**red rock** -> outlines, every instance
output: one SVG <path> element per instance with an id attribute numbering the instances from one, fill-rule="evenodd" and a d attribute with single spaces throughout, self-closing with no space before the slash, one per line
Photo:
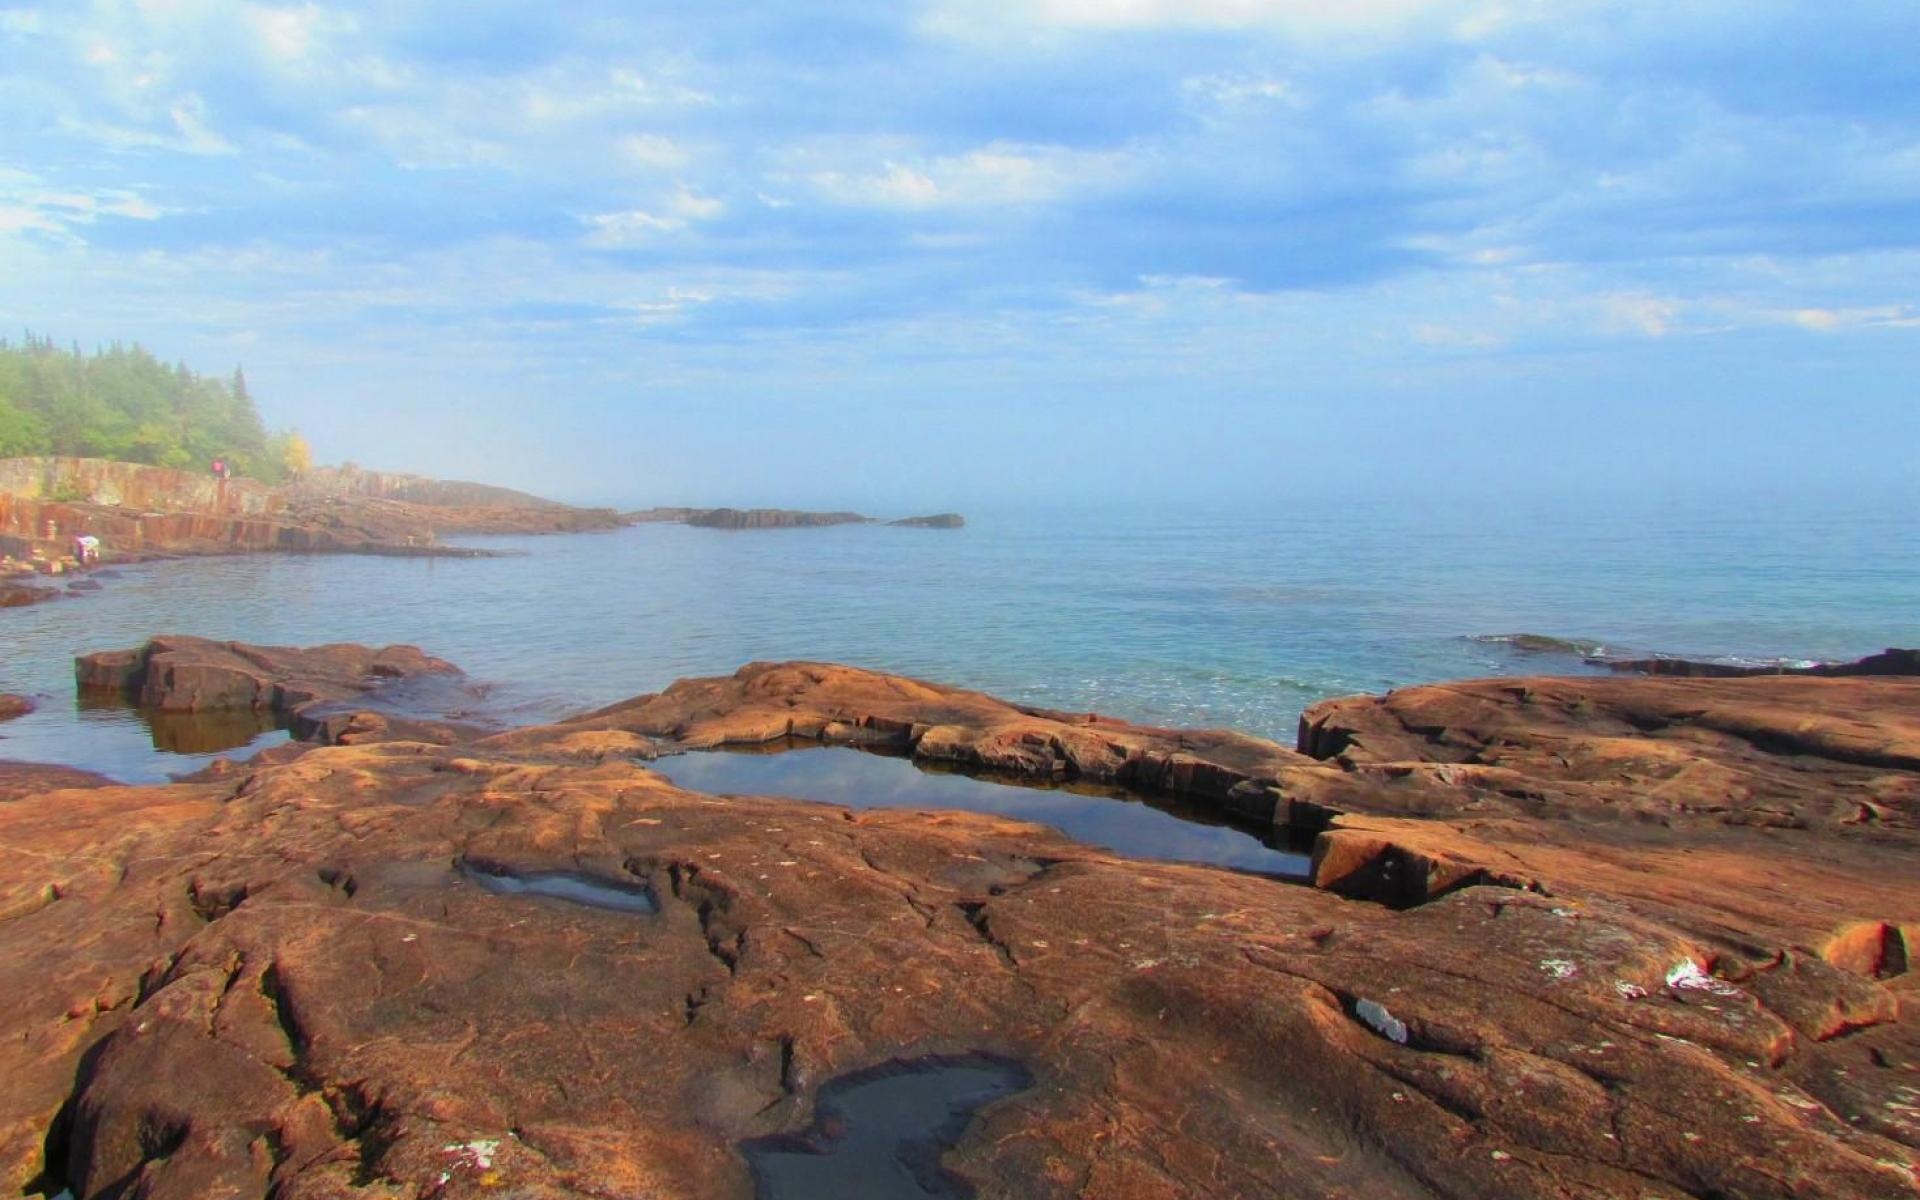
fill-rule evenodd
<path id="1" fill-rule="evenodd" d="M 93 772 L 59 765 L 8 761 L 0 760 L 0 803 L 51 792 L 77 788 L 116 786 L 115 781 Z"/>
<path id="2" fill-rule="evenodd" d="M 1784 779 L 1779 805 L 1819 818 L 1818 788 L 1899 798 L 1911 768 L 1743 751 L 1702 728 L 1612 729 L 1647 680 L 1598 680 L 1586 696 L 1532 680 L 1539 711 L 1515 714 L 1493 684 L 1458 685 L 1461 721 L 1421 734 L 1446 697 L 1340 701 L 1313 724 L 1350 762 L 1316 763 L 1263 743 L 1027 711 L 971 692 L 815 664 L 759 665 L 561 724 L 443 745 L 407 740 L 316 748 L 191 784 L 65 792 L 0 807 L 1 953 L 12 991 L 0 1028 L 0 1162 L 7 1180 L 147 1196 L 748 1195 L 740 1139 L 806 1128 L 823 1081 L 900 1058 L 987 1051 L 1023 1062 L 1036 1086 L 984 1109 L 945 1161 L 990 1197 L 1718 1197 L 1770 1200 L 1913 1196 L 1920 1132 L 1908 1108 L 1917 1055 L 1911 972 L 1895 975 L 1890 927 L 1907 946 L 1917 891 L 1905 823 L 1734 824 Z M 1113 742 L 1091 764 L 1158 755 L 1172 776 L 1259 779 L 1332 822 L 1325 864 L 1362 836 L 1417 852 L 1433 879 L 1474 862 L 1543 891 L 1453 879 L 1420 888 L 1404 910 L 1215 868 L 1129 861 L 1014 821 L 686 793 L 621 753 L 652 737 L 715 744 L 792 727 L 819 736 L 938 743 L 1049 775 L 1072 731 Z M 1898 756 L 1905 693 L 1861 689 L 1821 697 L 1809 744 Z M 488 891 L 459 869 L 565 871 L 653 892 L 653 917 Z M 1754 714 L 1799 700 L 1769 689 L 1813 680 L 1699 683 L 1683 710 Z M 1757 793 L 1741 806 L 1701 813 L 1682 798 L 1741 767 Z M 1366 750 L 1436 746 L 1433 759 L 1371 760 Z M 1667 824 L 1607 812 L 1629 798 Z M 1836 965 L 1802 942 L 1829 929 Z M 41 1175 L 49 1126 L 58 1163 Z"/>
<path id="3" fill-rule="evenodd" d="M 34 711 L 35 707 L 34 702 L 27 697 L 10 694 L 0 694 L 0 721 L 12 720 Z"/>
<path id="4" fill-rule="evenodd" d="M 272 715 L 301 737 L 315 737 L 325 725 L 335 739 L 352 727 L 352 713 L 326 714 L 324 707 L 361 697 L 396 680 L 433 675 L 459 675 L 458 668 L 408 645 L 375 649 L 347 643 L 308 648 L 268 647 L 174 635 L 157 637 L 135 650 L 97 652 L 76 658 L 76 681 L 83 692 L 116 694 L 139 706 L 164 712 L 242 710 Z"/>
<path id="5" fill-rule="evenodd" d="M 790 737 L 844 744 L 883 745 L 910 752 L 915 758 L 1026 777 L 1078 779 L 1222 801 L 1237 785 L 1271 778 L 1284 767 L 1308 765 L 1308 760 L 1272 742 L 1228 731 L 1182 731 L 1139 726 L 1090 714 L 1070 714 L 1011 704 L 979 693 L 844 666 L 803 662 L 749 664 L 731 677 L 683 680 L 657 695 L 641 697 L 567 723 L 569 728 L 627 731 L 696 747 L 772 742 Z"/>

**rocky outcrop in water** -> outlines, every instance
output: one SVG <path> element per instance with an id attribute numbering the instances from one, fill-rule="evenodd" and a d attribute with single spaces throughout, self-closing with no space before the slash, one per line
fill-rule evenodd
<path id="1" fill-rule="evenodd" d="M 0 693 L 0 721 L 12 720 L 34 711 L 35 706 L 32 700 L 23 696 Z"/>
<path id="2" fill-rule="evenodd" d="M 1889 649 L 1851 662 L 1823 663 L 1802 663 L 1784 662 L 1756 664 L 1666 656 L 1638 658 L 1601 658 L 1592 661 L 1615 672 L 1684 677 L 1735 678 L 1769 675 L 1791 675 L 1825 677 L 1875 676 L 1920 676 L 1920 649 Z"/>
<path id="3" fill-rule="evenodd" d="M 0 582 L 0 608 L 23 607 L 59 598 L 62 594 L 54 588 Z"/>
<path id="4" fill-rule="evenodd" d="M 307 648 L 261 646 L 171 635 L 155 638 L 137 649 L 84 654 L 75 661 L 76 683 L 83 695 L 118 697 L 133 705 L 161 712 L 207 712 L 237 710 L 263 714 L 305 738 L 319 732 L 323 717 L 349 701 L 369 702 L 376 693 L 422 677 L 459 677 L 459 669 L 405 644 L 377 649 L 351 644 L 336 644 Z"/>
<path id="5" fill-rule="evenodd" d="M 1596 641 L 1522 633 L 1474 636 L 1466 640 L 1501 647 L 1525 655 L 1562 655 L 1581 658 L 1590 666 L 1607 669 L 1617 673 L 1712 678 L 1736 678 L 1766 675 L 1805 675 L 1825 677 L 1843 677 L 1867 675 L 1920 675 L 1920 650 L 1893 648 L 1852 661 L 1822 662 L 1785 659 L 1757 661 L 1728 658 L 1700 658 L 1681 655 L 1632 653 L 1612 649 Z"/>
<path id="6" fill-rule="evenodd" d="M 622 518 L 628 524 L 675 523 L 700 527 L 732 530 L 830 527 L 849 524 L 886 524 L 890 526 L 952 529 L 964 527 L 965 521 L 960 514 L 948 513 L 886 521 L 854 512 L 821 512 L 781 509 L 758 509 L 662 507 L 625 513 Z"/>
<path id="7" fill-rule="evenodd" d="M 0 805 L 0 967 L 14 986 L 0 1023 L 0 1168 L 7 1182 L 90 1197 L 611 1195 L 746 1196 L 753 1187 L 742 1145 L 809 1130 L 825 1084 L 898 1061 L 990 1054 L 1033 1080 L 981 1109 L 943 1162 L 990 1197 L 1715 1197 L 1770 1200 L 1913 1196 L 1919 1137 L 1911 948 L 1919 928 L 1912 680 L 1498 680 L 1332 702 L 1309 714 L 1301 749 L 1025 709 L 957 689 L 813 664 L 778 664 L 682 685 L 573 722 L 436 744 L 408 738 L 275 750 L 269 760 L 167 787 L 60 790 Z M 992 815 L 877 810 L 684 792 L 635 756 L 788 735 L 924 746 L 935 732 L 979 761 L 1044 776 L 1173 753 L 1280 794 L 1274 812 L 1326 822 L 1319 858 L 1375 870 L 1372 888 L 1310 888 L 1211 868 L 1131 861 Z"/>

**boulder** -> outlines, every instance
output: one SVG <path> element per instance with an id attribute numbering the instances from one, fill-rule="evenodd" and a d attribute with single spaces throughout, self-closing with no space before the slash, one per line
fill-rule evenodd
<path id="1" fill-rule="evenodd" d="M 140 706 L 164 712 L 243 710 L 270 715 L 302 737 L 312 736 L 330 709 L 354 701 L 363 702 L 400 681 L 429 677 L 458 677 L 459 669 L 412 646 L 399 645 L 376 649 L 353 644 L 336 644 L 307 648 L 261 646 L 168 635 L 131 650 L 95 652 L 75 659 L 76 680 L 83 693 L 114 695 Z"/>

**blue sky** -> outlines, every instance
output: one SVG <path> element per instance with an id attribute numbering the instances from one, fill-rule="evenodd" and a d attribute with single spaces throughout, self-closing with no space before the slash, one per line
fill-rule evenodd
<path id="1" fill-rule="evenodd" d="M 731 5 L 299 4 L 107 0 L 0 8 L 0 324 L 90 343 L 130 338 L 210 372 L 242 363 L 272 425 L 299 425 L 324 459 L 507 482 L 578 500 L 935 508 L 1033 500 L 1261 500 L 1359 492 L 1910 487 L 1920 418 L 1920 9 L 1911 1 L 1618 3 L 1599 0 L 1017 0 Z"/>

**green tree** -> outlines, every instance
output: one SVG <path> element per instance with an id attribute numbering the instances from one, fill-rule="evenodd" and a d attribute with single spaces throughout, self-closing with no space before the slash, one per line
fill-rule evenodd
<path id="1" fill-rule="evenodd" d="M 0 340 L 0 455 L 55 454 L 108 458 L 190 469 L 224 456 L 238 472 L 275 482 L 289 470 L 283 446 L 272 446 L 241 368 L 236 367 L 230 380 L 199 376 L 183 363 L 168 366 L 138 344 L 114 343 L 89 355 L 76 346 L 66 351 L 28 331 L 20 345 Z"/>

